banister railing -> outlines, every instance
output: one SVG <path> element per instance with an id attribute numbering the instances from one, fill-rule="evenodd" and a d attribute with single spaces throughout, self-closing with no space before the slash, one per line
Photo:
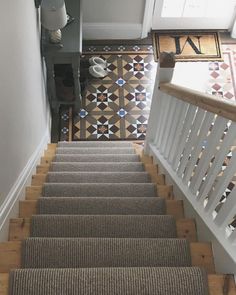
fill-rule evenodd
<path id="1" fill-rule="evenodd" d="M 158 66 L 157 77 L 155 86 L 145 146 L 145 152 L 154 155 L 169 175 L 175 185 L 186 197 L 201 218 L 234 261 L 236 267 L 236 230 L 235 226 L 236 218 L 236 140 L 236 104 L 222 99 L 170 83 L 173 73 L 174 67 L 164 67 Z"/>
<path id="2" fill-rule="evenodd" d="M 203 93 L 181 86 L 170 83 L 163 83 L 163 82 L 159 84 L 159 89 L 163 92 L 184 101 L 216 114 L 231 120 L 236 121 L 236 104 L 226 99 Z"/>

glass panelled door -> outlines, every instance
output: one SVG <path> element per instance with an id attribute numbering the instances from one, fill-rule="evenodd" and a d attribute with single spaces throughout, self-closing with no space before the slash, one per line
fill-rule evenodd
<path id="1" fill-rule="evenodd" d="M 166 30 L 170 29 L 174 30 L 179 29 L 222 29 L 226 30 L 230 28 L 234 19 L 235 15 L 236 0 L 156 0 L 153 17 L 152 26 L 152 30 Z"/>

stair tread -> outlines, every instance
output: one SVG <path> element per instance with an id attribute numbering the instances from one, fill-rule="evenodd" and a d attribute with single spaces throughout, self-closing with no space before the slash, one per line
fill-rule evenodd
<path id="1" fill-rule="evenodd" d="M 30 236 L 35 237 L 116 237 L 120 237 L 167 238 L 177 238 L 176 223 L 174 217 L 167 215 L 33 215 L 31 221 L 31 232 Z"/>
<path id="2" fill-rule="evenodd" d="M 182 267 L 178 268 L 172 267 L 156 267 L 120 268 L 100 268 L 62 269 L 18 269 L 10 273 L 10 295 L 40 295 L 44 294 L 57 295 L 66 295 L 70 289 L 70 295 L 77 295 L 79 290 L 81 294 L 92 295 L 108 295 L 112 294 L 123 295 L 171 295 L 208 295 L 207 276 L 204 270 L 196 267 Z"/>
<path id="3" fill-rule="evenodd" d="M 43 238 L 29 238 L 22 242 L 22 268 L 67 268 L 90 267 L 115 267 L 170 266 L 191 266 L 191 256 L 189 243 L 183 239 L 152 239 L 130 238 Z"/>
<path id="4" fill-rule="evenodd" d="M 132 142 L 124 141 L 74 141 L 72 142 L 58 142 L 58 147 L 94 147 L 92 146 L 99 147 L 110 147 L 110 148 L 119 146 L 128 147 L 132 147 Z"/>
<path id="5" fill-rule="evenodd" d="M 107 163 L 101 162 L 103 163 L 95 162 L 82 163 L 64 162 L 52 162 L 50 167 L 50 171 L 93 171 L 93 172 L 97 171 L 110 172 L 110 171 L 125 172 L 136 171 L 134 172 L 140 171 L 144 171 L 144 168 L 142 163 L 138 162 L 113 162 Z"/>
<path id="6" fill-rule="evenodd" d="M 94 197 L 86 198 L 52 198 L 40 198 L 38 202 L 38 213 L 41 214 L 92 214 L 120 214 L 124 215 L 125 214 L 129 215 L 138 214 L 144 215 L 145 214 L 149 215 L 156 214 L 166 214 L 166 203 L 164 199 L 155 197 L 155 198 L 148 197 L 146 198 L 115 198 L 117 197 L 109 198 L 100 197 L 98 198 Z"/>
<path id="7" fill-rule="evenodd" d="M 46 182 L 53 183 L 105 183 L 133 183 L 139 182 L 143 183 L 147 182 L 151 182 L 151 178 L 147 172 L 48 172 L 46 179 Z"/>
<path id="8" fill-rule="evenodd" d="M 82 197 L 142 197 L 156 197 L 156 188 L 155 184 L 149 183 L 88 183 L 83 183 L 79 184 L 71 183 L 73 184 L 50 183 L 45 183 L 42 192 L 42 196 L 47 197 L 77 197 L 75 196 Z"/>
<path id="9" fill-rule="evenodd" d="M 56 154 L 84 154 L 88 155 L 93 154 L 98 154 L 106 156 L 106 154 L 135 154 L 135 151 L 133 147 L 109 147 L 101 147 L 103 148 L 95 147 L 84 148 L 82 147 L 60 147 L 56 148 Z"/>
<path id="10" fill-rule="evenodd" d="M 91 154 L 90 155 L 82 154 L 57 154 L 53 159 L 54 162 L 105 162 L 118 162 L 122 161 L 133 162 L 140 162 L 140 159 L 138 155 L 134 154 L 106 154 L 106 159 L 104 159 L 104 155 L 99 154 L 95 155 Z"/>

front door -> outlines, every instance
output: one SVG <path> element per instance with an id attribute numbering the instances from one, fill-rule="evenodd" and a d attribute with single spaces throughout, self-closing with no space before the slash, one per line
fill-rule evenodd
<path id="1" fill-rule="evenodd" d="M 200 30 L 205 29 L 217 29 L 226 30 L 231 28 L 234 18 L 235 14 L 236 0 L 156 0 L 155 5 L 152 23 L 152 30 L 169 30 L 167 29 L 175 30 L 181 29 L 182 30 L 187 30 L 196 29 Z"/>

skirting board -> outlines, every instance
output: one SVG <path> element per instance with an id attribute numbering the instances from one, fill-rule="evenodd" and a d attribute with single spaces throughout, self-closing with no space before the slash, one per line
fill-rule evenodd
<path id="1" fill-rule="evenodd" d="M 83 38 L 89 40 L 93 40 L 98 39 L 102 40 L 111 39 L 134 39 L 141 38 L 142 32 L 142 24 L 134 23 L 83 23 Z"/>
<path id="2" fill-rule="evenodd" d="M 206 224 L 199 215 L 195 209 L 195 206 L 191 204 L 183 190 L 178 186 L 173 175 L 172 176 L 171 170 L 167 165 L 167 161 L 164 159 L 162 157 L 152 144 L 148 144 L 147 152 L 149 149 L 149 155 L 153 156 L 154 161 L 158 166 L 159 172 L 165 174 L 166 184 L 173 185 L 173 189 L 176 199 L 180 199 L 184 201 L 184 206 L 185 216 L 190 218 L 194 218 L 197 226 L 198 240 L 204 242 L 211 242 L 213 250 L 214 256 L 214 260 L 217 273 L 233 274 L 236 280 L 236 263 L 232 256 L 236 257 L 234 253 L 230 255 L 221 242 L 218 240 L 213 232 Z"/>
<path id="3" fill-rule="evenodd" d="M 25 187 L 31 183 L 31 178 L 39 161 L 41 156 L 50 140 L 49 130 L 47 130 L 44 135 L 40 143 L 37 148 L 28 161 L 25 167 L 12 187 L 4 202 L 0 207 L 0 242 L 8 241 L 8 235 L 9 219 L 18 217 L 19 212 L 18 210 L 19 204 L 19 200 L 24 198 L 25 194 Z"/>

